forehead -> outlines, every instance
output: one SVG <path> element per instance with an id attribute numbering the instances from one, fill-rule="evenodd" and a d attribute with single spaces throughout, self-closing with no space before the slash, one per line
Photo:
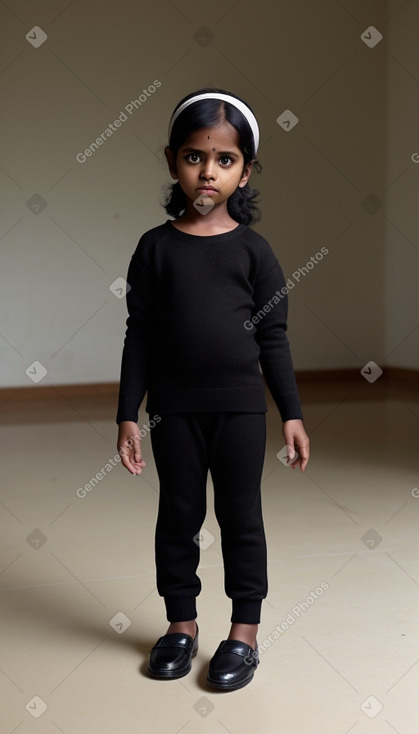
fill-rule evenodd
<path id="1" fill-rule="evenodd" d="M 202 128 L 191 133 L 183 143 L 181 147 L 196 147 L 202 149 L 211 148 L 236 150 L 239 154 L 240 150 L 238 146 L 239 138 L 237 130 L 229 122 L 225 121 L 221 124 L 213 127 Z"/>

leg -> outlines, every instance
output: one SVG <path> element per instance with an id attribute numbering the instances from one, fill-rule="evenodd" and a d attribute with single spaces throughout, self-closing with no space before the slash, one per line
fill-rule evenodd
<path id="1" fill-rule="evenodd" d="M 259 622 L 262 600 L 267 596 L 267 554 L 262 512 L 260 485 L 266 445 L 266 419 L 264 413 L 251 414 L 225 413 L 220 416 L 211 449 L 210 468 L 214 486 L 214 506 L 221 533 L 226 595 L 232 599 L 232 627 L 228 638 L 244 641 L 255 650 L 257 627 Z"/>
<path id="2" fill-rule="evenodd" d="M 163 415 L 161 421 L 151 431 L 152 448 L 160 483 L 159 508 L 155 536 L 155 555 L 158 593 L 165 599 L 167 618 L 174 625 L 168 628 L 170 632 L 183 632 L 195 636 L 196 598 L 201 590 L 201 583 L 196 573 L 200 555 L 199 545 L 193 538 L 199 533 L 206 515 L 206 485 L 208 470 L 208 459 L 205 439 L 195 414 L 177 414 L 173 415 Z"/>
<path id="3" fill-rule="evenodd" d="M 151 433 L 153 452 L 160 481 L 159 509 L 155 535 L 155 551 L 158 591 L 165 601 L 167 617 L 170 624 L 166 634 L 159 639 L 151 650 L 147 670 L 150 676 L 161 679 L 174 679 L 183 677 L 190 671 L 192 658 L 197 654 L 199 629 L 196 621 L 196 596 L 200 593 L 201 583 L 196 573 L 199 560 L 199 545 L 193 540 L 200 530 L 206 514 L 206 484 L 208 469 L 206 444 L 197 418 L 194 414 L 180 415 L 163 416 Z"/>

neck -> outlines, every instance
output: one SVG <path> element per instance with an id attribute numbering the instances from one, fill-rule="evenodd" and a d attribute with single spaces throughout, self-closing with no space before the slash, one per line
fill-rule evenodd
<path id="1" fill-rule="evenodd" d="M 176 221 L 177 228 L 204 234 L 214 234 L 231 230 L 238 226 L 238 222 L 228 214 L 226 202 L 220 205 L 216 205 L 205 214 L 200 213 L 193 205 L 192 201 L 188 200 L 186 210 Z"/>

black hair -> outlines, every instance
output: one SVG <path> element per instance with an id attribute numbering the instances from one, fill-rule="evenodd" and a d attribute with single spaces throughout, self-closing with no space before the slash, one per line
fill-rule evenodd
<path id="1" fill-rule="evenodd" d="M 252 130 L 247 120 L 237 107 L 223 100 L 215 99 L 204 99 L 193 103 L 186 107 L 174 122 L 171 132 L 168 146 L 176 157 L 179 149 L 190 134 L 198 129 L 218 125 L 224 118 L 237 130 L 239 139 L 238 144 L 244 158 L 244 166 L 251 162 L 258 173 L 262 170 L 256 155 Z M 227 201 L 227 209 L 229 214 L 234 220 L 247 225 L 255 223 L 261 219 L 261 214 L 256 204 L 256 198 L 260 193 L 255 189 L 251 189 L 248 182 L 244 187 L 238 187 Z M 168 185 L 163 206 L 167 214 L 177 218 L 182 214 L 186 207 L 186 196 L 178 182 Z M 178 103 L 173 113 L 187 100 L 196 95 L 210 92 L 227 94 L 243 102 L 251 109 L 247 103 L 235 94 L 221 89 L 211 88 L 204 88 L 187 95 Z"/>

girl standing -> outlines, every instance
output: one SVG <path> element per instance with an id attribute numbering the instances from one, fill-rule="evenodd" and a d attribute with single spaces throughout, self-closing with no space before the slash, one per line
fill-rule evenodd
<path id="1" fill-rule="evenodd" d="M 150 437 L 160 484 L 159 506 L 155 535 L 155 555 L 158 592 L 164 599 L 169 627 L 151 650 L 147 673 L 156 678 L 178 678 L 187 674 L 198 648 L 197 599 L 202 587 L 197 572 L 200 553 L 200 532 L 206 513 L 206 485 L 209 470 L 214 484 L 214 507 L 221 534 L 225 592 L 232 601 L 231 629 L 210 660 L 207 683 L 214 688 L 235 691 L 251 681 L 259 661 L 256 637 L 263 601 L 267 594 L 267 554 L 261 504 L 261 478 L 265 454 L 267 405 L 259 363 L 284 425 L 282 429 L 289 457 L 293 457 L 292 466 L 304 471 L 309 457 L 309 440 L 305 431 L 287 335 L 287 292 L 281 267 L 267 241 L 248 226 L 260 218 L 248 180 L 253 166 L 258 167 L 259 127 L 250 107 L 236 95 L 219 89 L 202 89 L 183 98 L 174 110 L 169 125 L 169 144 L 164 150 L 172 178 L 176 180 L 166 200 L 166 213 L 174 218 L 146 232 L 139 241 L 128 270 L 127 323 L 122 359 L 117 421 L 119 425 L 118 446 L 123 465 L 133 474 L 141 474 L 143 466 L 138 425 L 138 410 L 147 391 L 146 411 L 154 417 Z"/>

